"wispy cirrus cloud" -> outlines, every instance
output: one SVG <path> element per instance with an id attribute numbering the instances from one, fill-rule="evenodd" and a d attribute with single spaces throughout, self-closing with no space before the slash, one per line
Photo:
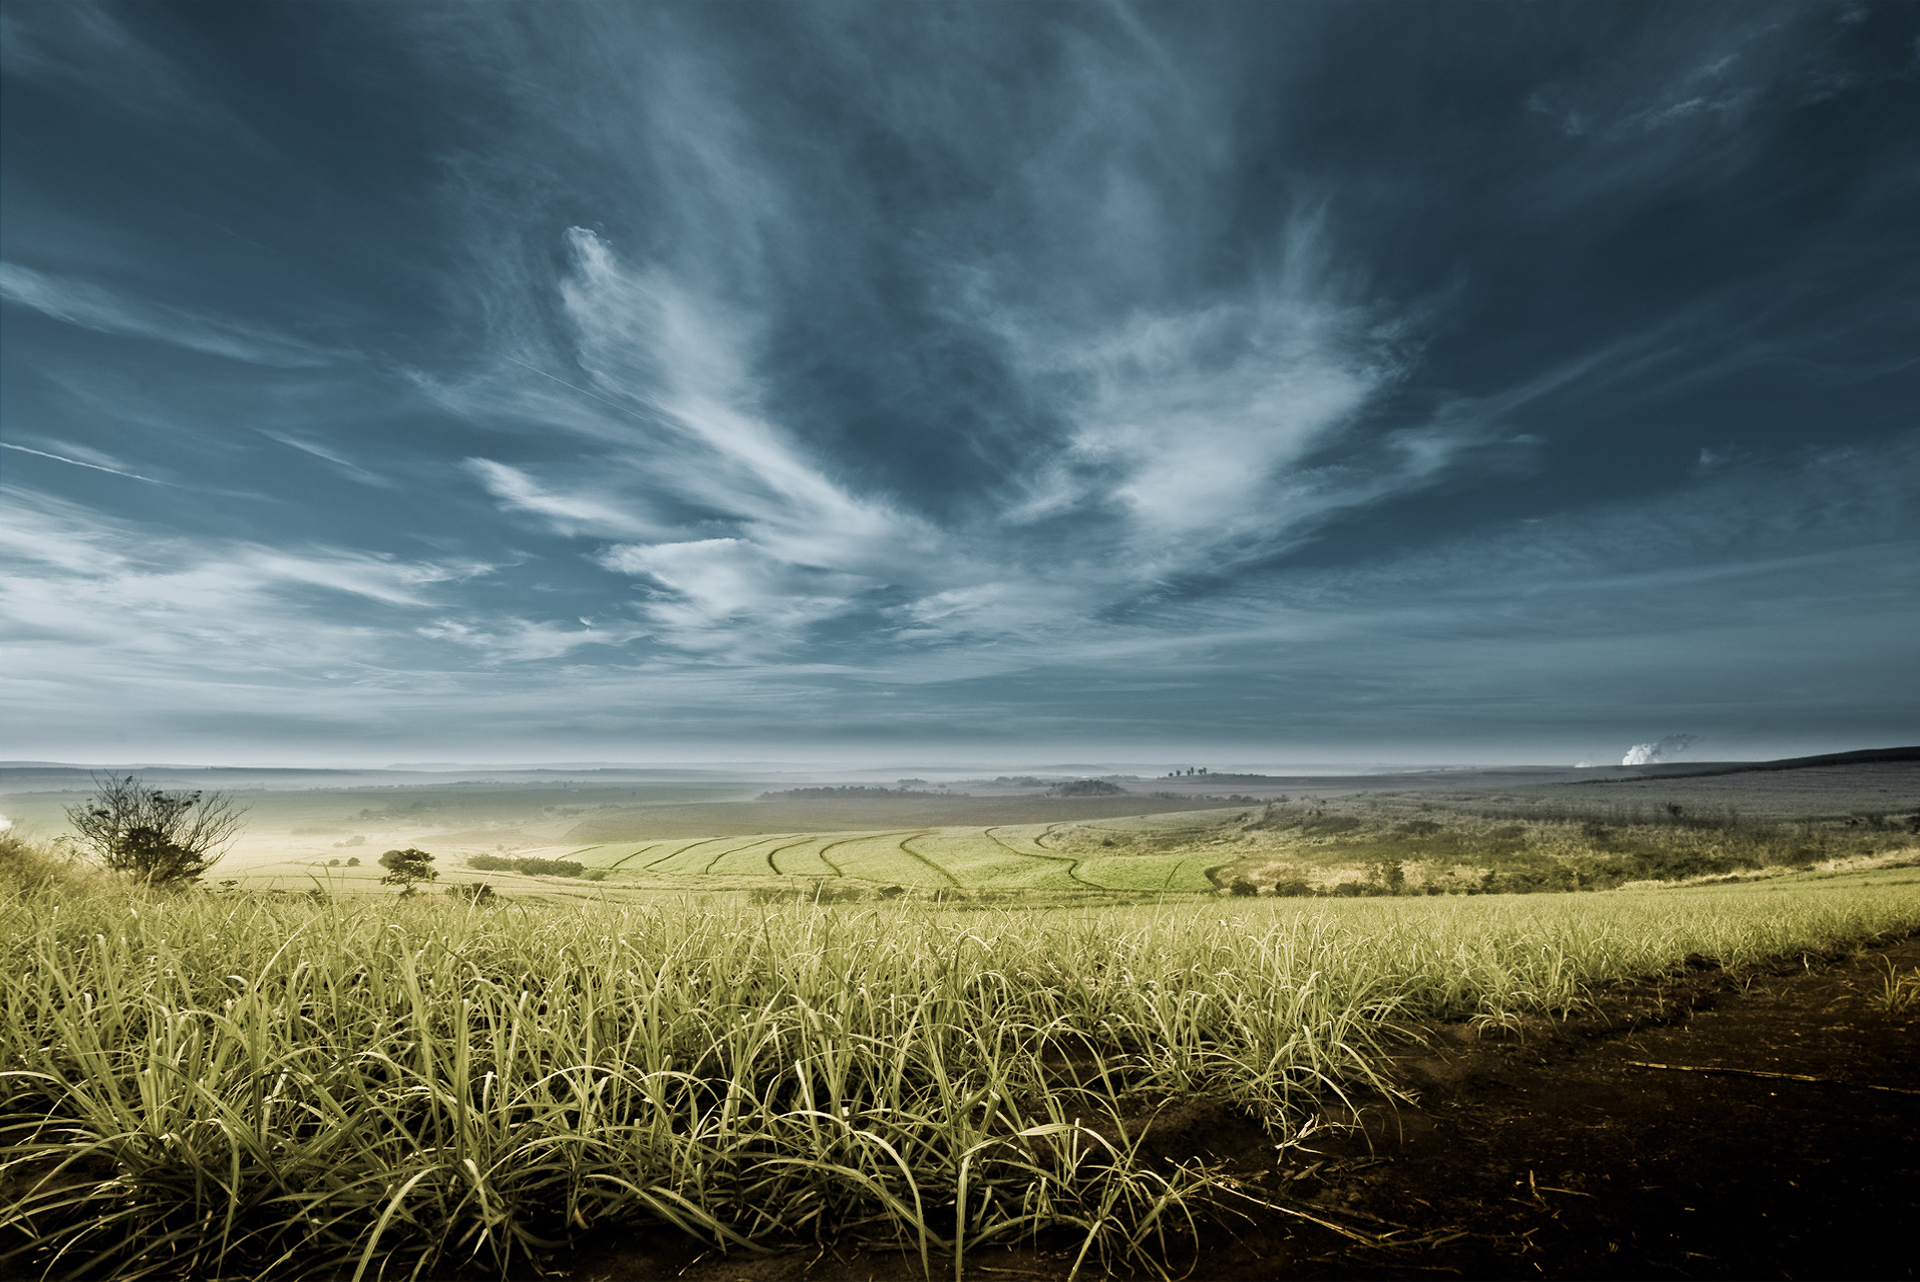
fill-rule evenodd
<path id="1" fill-rule="evenodd" d="M 541 516 L 554 531 L 564 536 L 589 535 L 600 537 L 661 536 L 665 531 L 661 524 L 634 510 L 638 506 L 587 494 L 558 492 L 542 486 L 523 470 L 487 459 L 469 458 L 461 466 L 476 478 L 507 509 Z"/>
<path id="2" fill-rule="evenodd" d="M 133 297 L 95 284 L 34 270 L 12 262 L 0 262 L 0 297 L 61 321 L 102 333 L 134 337 L 253 364 L 290 368 L 326 365 L 342 358 L 345 354 L 280 333 L 275 330 Z"/>
<path id="3" fill-rule="evenodd" d="M 554 621 L 519 618 L 492 618 L 480 622 L 441 617 L 416 629 L 420 636 L 479 651 L 494 661 L 520 663 L 558 659 L 586 646 L 619 647 L 646 635 L 644 630 L 629 626 L 611 627 L 597 625 L 588 619 L 579 619 L 577 627 Z"/>
<path id="4" fill-rule="evenodd" d="M 166 484 L 166 482 L 127 470 L 108 456 L 84 446 L 64 445 L 64 453 L 42 450 L 7 442 L 0 442 L 0 449 L 8 449 L 70 465 L 155 484 Z M 72 457 L 83 454 L 88 457 Z"/>
<path id="5" fill-rule="evenodd" d="M 261 428 L 257 430 L 263 435 L 288 447 L 331 464 L 347 477 L 361 484 L 387 489 L 396 488 L 397 483 L 391 479 L 369 470 L 345 457 L 338 451 L 313 440 L 287 432 Z"/>

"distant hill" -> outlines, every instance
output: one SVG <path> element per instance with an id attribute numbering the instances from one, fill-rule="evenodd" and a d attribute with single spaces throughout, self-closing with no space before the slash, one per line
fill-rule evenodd
<path id="1" fill-rule="evenodd" d="M 1752 762 L 1662 763 L 1658 766 L 1633 768 L 1657 773 L 1662 777 L 1692 777 L 1760 771 L 1777 771 L 1846 765 L 1920 762 L 1920 746 L 1863 750 Z"/>

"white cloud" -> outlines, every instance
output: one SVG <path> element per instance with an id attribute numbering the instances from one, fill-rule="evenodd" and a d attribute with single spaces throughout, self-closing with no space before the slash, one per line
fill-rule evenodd
<path id="1" fill-rule="evenodd" d="M 484 574 L 487 567 L 473 563 L 405 561 L 335 548 L 274 548 L 246 542 L 198 541 L 164 533 L 7 485 L 0 537 L 11 571 L 0 585 L 0 612 L 16 635 L 47 641 L 61 670 L 79 670 L 141 656 L 195 667 L 236 663 L 245 668 L 279 664 L 295 672 L 352 655 L 373 661 L 380 648 L 365 626 L 339 622 L 328 605 L 311 599 L 316 588 L 405 613 L 434 605 L 434 587 Z M 12 663 L 29 662 L 16 652 Z"/>
<path id="2" fill-rule="evenodd" d="M 797 642 L 796 630 L 812 622 L 846 612 L 853 604 L 853 596 L 873 583 L 859 575 L 797 564 L 778 558 L 742 538 L 718 538 L 687 542 L 609 547 L 598 559 L 611 570 L 651 579 L 672 593 L 670 598 L 648 602 L 643 610 L 664 638 L 691 650 L 752 649 Z"/>
<path id="3" fill-rule="evenodd" d="M 167 483 L 112 465 L 118 460 L 111 460 L 100 452 L 79 446 L 68 445 L 63 447 L 67 453 L 58 453 L 35 449 L 7 442 L 0 442 L 0 448 L 10 449 L 78 467 L 90 469 L 151 483 L 162 484 Z M 86 454 L 89 458 L 70 457 L 77 454 Z"/>
<path id="4" fill-rule="evenodd" d="M 759 409 L 760 392 L 751 367 L 752 323 L 680 283 L 663 270 L 633 271 L 621 266 L 608 245 L 593 233 L 577 227 L 567 233 L 574 267 L 561 286 L 561 299 L 576 330 L 579 362 L 603 392 L 653 412 L 656 421 L 681 437 L 649 461 L 668 464 L 666 480 L 692 499 L 737 511 L 772 503 L 766 523 L 791 527 L 833 528 L 852 540 L 898 534 L 904 518 L 884 504 L 855 497 L 824 474 L 817 461 L 807 459 Z"/>
<path id="5" fill-rule="evenodd" d="M 587 645 L 620 646 L 646 634 L 641 629 L 596 627 L 584 619 L 577 628 L 554 622 L 520 618 L 490 619 L 476 624 L 443 617 L 416 629 L 421 636 L 479 650 L 494 659 L 521 662 L 555 659 Z"/>
<path id="6" fill-rule="evenodd" d="M 542 516 L 557 533 L 567 536 L 586 534 L 604 537 L 659 537 L 666 531 L 662 525 L 634 511 L 638 503 L 613 501 L 582 494 L 557 494 L 545 489 L 524 471 L 486 459 L 470 458 L 462 464 L 507 508 Z"/>
<path id="7" fill-rule="evenodd" d="M 72 325 L 104 333 L 136 337 L 254 364 L 290 368 L 326 365 L 338 359 L 342 354 L 269 329 L 131 297 L 97 285 L 33 270 L 13 263 L 0 263 L 0 296 Z"/>
<path id="8" fill-rule="evenodd" d="M 349 478 L 359 483 L 382 488 L 395 488 L 395 482 L 358 465 L 334 450 L 304 437 L 266 429 L 257 429 L 263 435 L 291 448 L 333 464 Z"/>

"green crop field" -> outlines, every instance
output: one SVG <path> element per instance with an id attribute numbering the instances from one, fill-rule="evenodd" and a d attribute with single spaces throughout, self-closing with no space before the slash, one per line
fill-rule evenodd
<path id="1" fill-rule="evenodd" d="M 985 907 L 910 897 L 844 907 L 707 895 L 486 907 L 433 896 L 147 895 L 74 875 L 33 877 L 45 860 L 13 842 L 9 888 L 0 894 L 0 1265 L 10 1277 L 414 1277 L 473 1267 L 515 1274 L 591 1226 L 652 1223 L 732 1251 L 849 1236 L 897 1242 L 961 1276 L 968 1251 L 1043 1233 L 1071 1235 L 1088 1267 L 1153 1270 L 1190 1240 L 1223 1192 L 1207 1169 L 1149 1163 L 1126 1127 L 1157 1099 L 1208 1096 L 1248 1112 L 1284 1142 L 1335 1096 L 1383 1087 L 1377 1067 L 1421 1023 L 1581 1010 L 1614 983 L 1668 972 L 1696 953 L 1735 969 L 1920 930 L 1920 875 L 1909 869 L 1687 889 L 1509 896 L 1324 900 L 1180 897 L 1141 907 Z M 1049 832 L 942 832 L 661 842 L 587 852 L 615 870 L 644 860 L 695 887 L 783 867 L 921 886 L 1065 876 Z M 1137 888 L 1188 877 L 1196 855 L 1095 855 L 1072 871 Z"/>
<path id="2" fill-rule="evenodd" d="M 911 891 L 989 893 L 1106 891 L 1205 894 L 1216 888 L 1206 871 L 1222 859 L 1180 851 L 1143 850 L 1094 856 L 1049 847 L 1045 842 L 1057 823 L 966 828 L 929 828 L 831 834 L 736 837 L 599 845 L 567 851 L 565 857 L 608 873 L 601 885 L 613 893 L 638 887 L 665 888 L 694 879 L 723 889 L 831 879 L 857 892 L 896 887 Z M 1195 832 L 1192 819 L 1184 816 L 1179 832 Z M 1137 820 L 1140 831 L 1156 831 L 1152 824 Z"/>

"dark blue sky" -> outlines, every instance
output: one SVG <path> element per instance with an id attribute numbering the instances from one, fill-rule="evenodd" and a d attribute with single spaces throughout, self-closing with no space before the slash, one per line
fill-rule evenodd
<path id="1" fill-rule="evenodd" d="M 1258 5 L 90 4 L 4 4 L 3 319 L 6 757 L 322 761 L 853 757 L 1240 761 L 1618 759 L 1634 742 L 1693 733 L 1699 756 L 1756 756 L 1920 741 L 1920 5 Z"/>

